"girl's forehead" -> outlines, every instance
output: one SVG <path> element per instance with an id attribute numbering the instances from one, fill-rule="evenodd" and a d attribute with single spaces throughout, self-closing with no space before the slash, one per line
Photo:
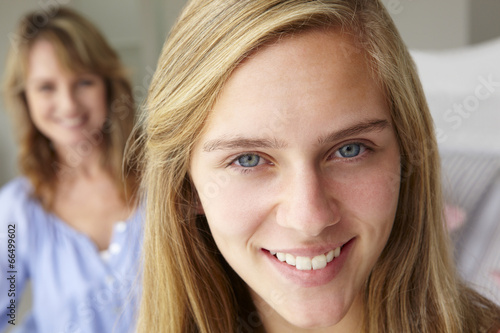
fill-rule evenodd
<path id="1" fill-rule="evenodd" d="M 233 135 L 244 132 L 278 132 L 286 125 L 298 131 L 309 125 L 321 126 L 334 120 L 347 126 L 361 119 L 388 118 L 388 113 L 383 92 L 372 77 L 363 51 L 357 48 L 356 44 L 349 35 L 339 33 L 335 31 L 311 31 L 283 39 L 260 50 L 247 59 L 230 75 L 213 108 L 206 127 L 208 131 L 212 130 Z M 350 54 L 346 53 L 346 49 L 352 50 Z"/>

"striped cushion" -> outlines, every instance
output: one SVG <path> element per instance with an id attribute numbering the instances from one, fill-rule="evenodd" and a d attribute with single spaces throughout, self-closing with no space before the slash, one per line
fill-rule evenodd
<path id="1" fill-rule="evenodd" d="M 468 216 L 471 216 L 475 211 L 482 197 L 487 193 L 489 188 L 498 173 L 500 175 L 500 155 L 490 155 L 449 151 L 441 151 L 441 157 L 443 180 L 443 188 L 446 202 L 453 205 L 461 207 L 465 210 Z"/>

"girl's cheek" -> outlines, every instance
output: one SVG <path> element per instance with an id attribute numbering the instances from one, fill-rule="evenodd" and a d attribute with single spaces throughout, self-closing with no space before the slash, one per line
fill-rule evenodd
<path id="1" fill-rule="evenodd" d="M 249 232 L 251 230 L 256 229 L 265 218 L 265 212 L 270 210 L 268 207 L 270 202 L 259 189 L 258 186 L 247 186 L 236 180 L 230 178 L 224 179 L 219 176 L 220 183 L 210 182 L 205 187 L 206 192 L 201 195 L 203 207 L 207 218 L 211 228 L 215 228 L 228 235 L 236 235 Z"/>
<path id="2" fill-rule="evenodd" d="M 382 216 L 395 209 L 397 205 L 399 195 L 400 175 L 398 170 L 367 169 L 354 174 L 349 175 L 345 174 L 334 177 L 328 183 L 330 195 L 341 205 L 343 209 L 359 215 L 376 216 Z"/>

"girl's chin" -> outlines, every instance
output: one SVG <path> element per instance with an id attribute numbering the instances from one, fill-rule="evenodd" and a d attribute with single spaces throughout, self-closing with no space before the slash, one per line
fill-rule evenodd
<path id="1" fill-rule="evenodd" d="M 322 302 L 318 302 L 317 304 L 311 304 L 309 302 L 303 306 L 297 306 L 292 309 L 276 309 L 276 311 L 272 311 L 272 316 L 268 311 L 267 318 L 263 318 L 264 324 L 269 324 L 271 328 L 277 326 L 281 330 L 271 330 L 281 332 L 292 331 L 292 328 L 308 330 L 319 330 L 343 324 L 344 317 L 346 319 L 351 305 L 341 304 L 334 304 Z M 285 305 L 288 301 L 284 300 Z"/>
<path id="2" fill-rule="evenodd" d="M 307 330 L 323 332 L 329 332 L 328 328 L 335 328 L 340 330 L 340 332 L 349 332 L 358 330 L 362 324 L 363 310 L 363 294 L 361 291 L 357 296 L 348 292 L 347 290 L 333 290 L 329 292 L 327 290 L 322 294 L 319 293 L 309 298 L 305 294 L 300 298 L 292 299 L 286 296 L 279 299 L 273 304 L 274 310 L 271 310 L 270 306 L 266 304 L 267 309 L 262 307 L 259 312 L 266 327 L 277 327 L 271 332 L 284 332 L 296 330 Z M 325 297 L 326 293 L 332 297 Z"/>
<path id="3" fill-rule="evenodd" d="M 287 322 L 293 327 L 298 328 L 306 330 L 314 330 L 325 329 L 331 327 L 333 327 L 339 323 L 340 322 L 336 320 L 332 320 L 332 318 L 325 318 L 322 320 L 319 318 L 303 318 L 303 320 L 297 320 L 297 318 L 293 318 L 292 320 Z"/>

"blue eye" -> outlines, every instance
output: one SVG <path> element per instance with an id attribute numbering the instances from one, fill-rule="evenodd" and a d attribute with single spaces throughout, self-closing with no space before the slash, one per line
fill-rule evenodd
<path id="1" fill-rule="evenodd" d="M 336 153 L 337 156 L 345 158 L 352 158 L 357 156 L 361 153 L 366 149 L 363 145 L 354 143 L 352 143 L 341 147 Z"/>
<path id="2" fill-rule="evenodd" d="M 258 165 L 261 159 L 262 158 L 258 155 L 254 154 L 247 154 L 239 156 L 236 160 L 237 164 L 243 167 L 245 167 L 249 168 L 254 167 Z"/>

